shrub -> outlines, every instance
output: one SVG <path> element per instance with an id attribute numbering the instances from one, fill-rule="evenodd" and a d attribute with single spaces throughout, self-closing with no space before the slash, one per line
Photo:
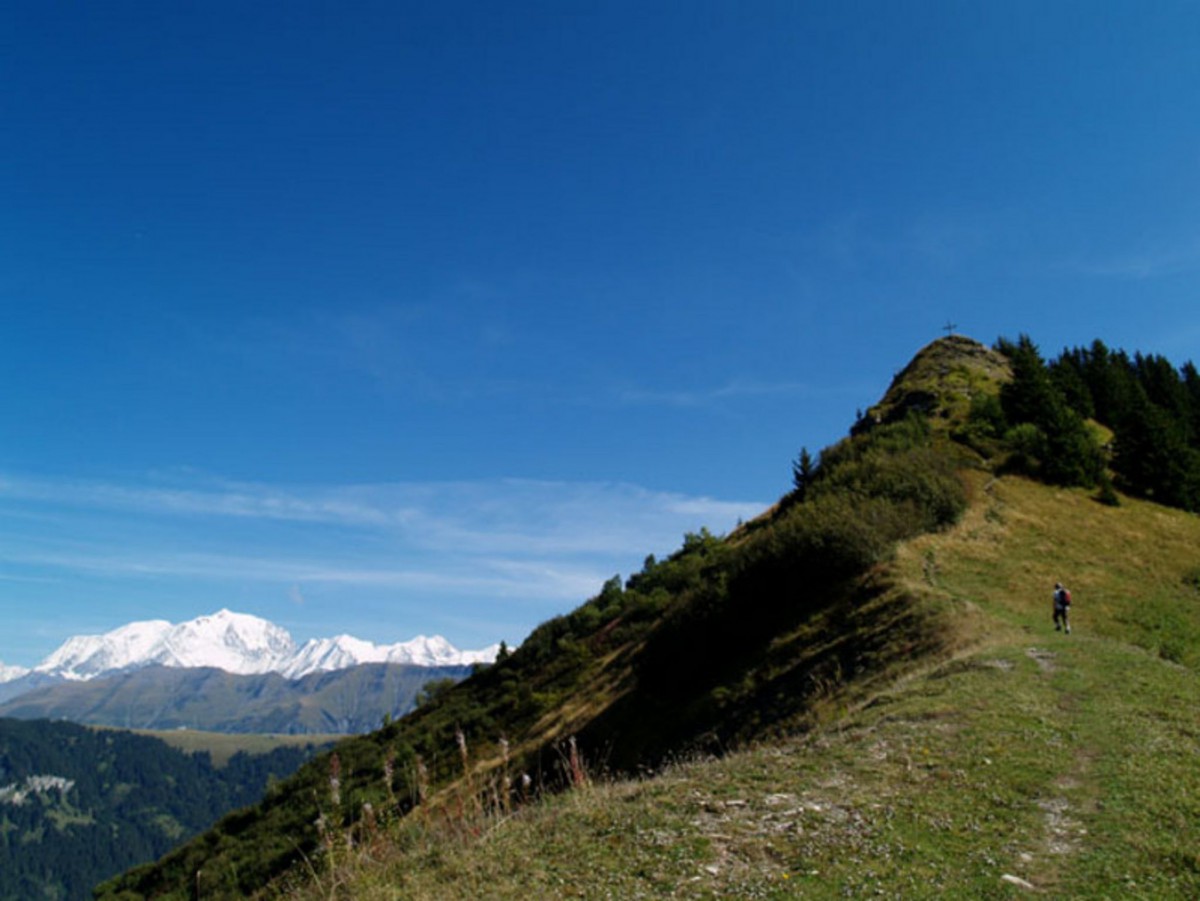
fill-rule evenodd
<path id="1" fill-rule="evenodd" d="M 1005 464 L 1005 470 L 1031 476 L 1037 475 L 1046 452 L 1046 439 L 1044 433 L 1034 423 L 1024 422 L 1008 430 L 1003 438 L 1009 450 L 1009 455 Z"/>
<path id="2" fill-rule="evenodd" d="M 1105 474 L 1101 477 L 1099 491 L 1096 499 L 1101 503 L 1110 506 L 1115 507 L 1120 505 L 1120 500 L 1109 477 Z"/>
<path id="3" fill-rule="evenodd" d="M 999 397 L 994 394 L 977 394 L 972 399 L 966 422 L 952 432 L 952 437 L 986 457 L 996 456 L 1001 450 L 1001 440 L 1009 427 Z"/>

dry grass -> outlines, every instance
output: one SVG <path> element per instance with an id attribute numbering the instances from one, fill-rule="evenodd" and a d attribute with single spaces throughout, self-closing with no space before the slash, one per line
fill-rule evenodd
<path id="1" fill-rule="evenodd" d="M 304 734 L 300 735 L 245 733 L 217 733 L 186 729 L 171 730 L 130 730 L 136 733 L 156 738 L 186 753 L 205 752 L 210 754 L 214 766 L 223 767 L 233 755 L 242 752 L 250 754 L 265 754 L 281 747 L 324 747 L 335 743 L 346 736 L 334 734 Z"/>

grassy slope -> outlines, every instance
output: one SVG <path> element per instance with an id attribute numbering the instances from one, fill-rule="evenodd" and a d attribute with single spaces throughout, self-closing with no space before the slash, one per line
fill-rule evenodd
<path id="1" fill-rule="evenodd" d="M 1052 898 L 1195 897 L 1200 894 L 1200 595 L 1195 586 L 1200 557 L 1200 519 L 1133 500 L 1116 509 L 1102 507 L 1082 492 L 1052 489 L 1017 479 L 990 481 L 979 475 L 972 510 L 953 531 L 923 537 L 900 549 L 894 578 L 945 607 L 974 645 L 951 661 L 908 677 L 839 719 L 807 734 L 714 760 L 677 763 L 650 779 L 596 785 L 545 801 L 509 819 L 486 821 L 480 838 L 417 822 L 320 880 L 312 893 L 327 897 L 770 897 L 1015 897 L 1029 891 L 1004 876 L 1026 880 Z M 1074 590 L 1074 635 L 1057 634 L 1050 624 L 1050 590 L 1057 579 Z"/>
<path id="2" fill-rule="evenodd" d="M 163 731 L 145 730 L 129 730 L 139 734 L 155 738 L 186 753 L 208 752 L 214 766 L 221 767 L 226 765 L 231 757 L 238 753 L 255 754 L 267 754 L 279 747 L 324 747 L 344 737 L 340 735 L 223 733 L 179 729 Z"/>
<path id="3" fill-rule="evenodd" d="M 749 525 L 728 541 L 697 535 L 677 554 L 630 579 L 641 588 L 611 587 L 573 613 L 544 624 L 508 659 L 459 684 L 406 718 L 338 746 L 339 801 L 329 791 L 330 759 L 318 759 L 267 793 L 260 805 L 227 817 L 205 836 L 103 887 L 104 897 L 188 897 L 199 883 L 205 896 L 244 896 L 321 854 L 316 822 L 367 821 L 364 802 L 390 819 L 430 788 L 430 803 L 421 806 L 416 820 L 455 807 L 463 790 L 473 797 L 461 805 L 469 810 L 492 793 L 505 758 L 511 773 L 529 772 L 535 789 L 561 784 L 564 740 L 572 735 L 585 754 L 628 774 L 687 748 L 722 748 L 818 722 L 873 685 L 889 684 L 918 660 L 946 651 L 938 601 L 898 589 L 876 571 L 861 579 L 842 574 L 865 565 L 888 547 L 884 529 L 915 529 L 923 508 L 870 496 L 871 485 L 892 491 L 894 483 L 876 470 L 885 463 L 903 458 L 918 486 L 949 492 L 957 505 L 961 489 L 941 458 L 934 458 L 919 427 L 879 432 L 880 438 L 918 442 L 910 456 L 884 457 L 873 470 L 853 455 L 874 448 L 871 438 L 844 450 L 844 472 L 859 474 L 865 513 L 840 494 L 814 500 Z M 474 771 L 464 781 L 456 747 L 456 731 L 470 747 Z M 417 754 L 427 767 L 424 788 L 417 773 Z M 501 749 L 501 735 L 509 739 L 507 759 Z"/>

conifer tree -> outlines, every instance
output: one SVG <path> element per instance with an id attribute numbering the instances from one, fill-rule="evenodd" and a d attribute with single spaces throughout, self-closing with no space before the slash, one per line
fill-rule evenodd
<path id="1" fill-rule="evenodd" d="M 1161 503 L 1193 510 L 1200 504 L 1200 455 L 1186 444 L 1182 425 L 1161 407 L 1153 403 L 1139 384 L 1135 403 L 1124 417 L 1116 435 L 1114 465 L 1126 489 Z"/>
<path id="2" fill-rule="evenodd" d="M 813 480 L 815 472 L 814 462 L 806 447 L 801 449 L 799 456 L 792 464 L 793 484 L 797 501 L 803 501 Z"/>
<path id="3" fill-rule="evenodd" d="M 1001 403 L 1008 422 L 1014 426 L 1031 425 L 1036 429 L 1036 435 L 1023 428 L 1021 432 L 1023 444 L 1028 446 L 1031 438 L 1038 457 L 1038 474 L 1049 482 L 1067 485 L 1094 485 L 1103 472 L 1103 459 L 1099 448 L 1080 415 L 1067 401 L 1056 385 L 1032 340 L 1026 335 L 1021 335 L 1016 344 L 1001 340 L 998 349 L 1009 358 L 1013 374 L 1012 380 L 1001 388 Z"/>

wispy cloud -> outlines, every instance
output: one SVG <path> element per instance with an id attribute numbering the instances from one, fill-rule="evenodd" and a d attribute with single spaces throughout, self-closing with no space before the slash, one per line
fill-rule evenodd
<path id="1" fill-rule="evenodd" d="M 624 388 L 619 393 L 619 402 L 630 405 L 654 405 L 693 408 L 704 407 L 731 400 L 754 398 L 796 396 L 811 396 L 819 392 L 811 386 L 798 382 L 768 382 L 749 379 L 734 379 L 722 385 L 696 389 L 655 389 L 639 387 Z M 819 389 L 822 394 L 827 389 Z"/>
<path id="2" fill-rule="evenodd" d="M 666 535 L 677 540 L 682 534 L 681 527 L 695 528 L 703 524 L 720 530 L 762 511 L 765 503 L 721 501 L 705 497 L 653 491 L 625 483 L 571 483 L 529 480 L 507 480 L 499 482 L 425 486 L 432 495 L 425 505 L 409 505 L 409 525 L 417 542 L 428 548 L 444 551 L 465 548 L 480 554 L 602 555 L 644 552 L 649 544 L 659 546 Z"/>
<path id="3" fill-rule="evenodd" d="M 263 486 L 230 484 L 214 490 L 178 489 L 122 485 L 109 483 L 10 478 L 0 479 L 0 497 L 15 500 L 44 503 L 60 507 L 90 508 L 163 515 L 236 517 L 319 523 L 339 523 L 349 525 L 385 525 L 394 515 L 336 494 L 304 496 Z"/>
<path id="4" fill-rule="evenodd" d="M 545 383 L 537 380 L 517 381 L 482 372 L 474 364 L 478 357 L 517 343 L 517 336 L 490 298 L 488 285 L 466 281 L 415 301 L 362 301 L 328 309 L 293 310 L 287 317 L 246 319 L 214 343 L 222 352 L 248 366 L 302 381 L 346 378 L 379 387 L 419 402 L 454 402 L 530 390 Z"/>
<path id="5" fill-rule="evenodd" d="M 231 596 L 276 596 L 292 611 L 319 618 L 323 601 L 335 596 L 349 603 L 410 603 L 437 607 L 437 617 L 487 617 L 495 603 L 529 611 L 526 625 L 534 625 L 546 610 L 566 610 L 590 596 L 615 572 L 629 573 L 649 553 L 667 553 L 679 546 L 684 533 L 705 526 L 719 532 L 759 513 L 766 504 L 653 491 L 630 484 L 510 480 L 301 487 L 237 484 L 197 477 L 168 487 L 147 483 L 36 479 L 10 475 L 0 479 L 0 496 L 8 510 L 31 510 L 40 516 L 12 521 L 0 537 L 0 583 L 14 599 L 21 590 L 14 580 L 54 580 L 88 592 L 152 594 L 168 600 L 172 595 L 220 599 Z"/>
<path id="6" fill-rule="evenodd" d="M 1200 269 L 1200 238 L 1176 244 L 1153 247 L 1145 247 L 1135 250 L 1118 252 L 1105 257 L 1078 258 L 1063 264 L 1061 268 L 1086 276 L 1142 280 L 1175 275 Z"/>
<path id="7" fill-rule="evenodd" d="M 974 259 L 986 248 L 993 235 L 983 222 L 951 213 L 926 212 L 905 221 L 890 224 L 862 211 L 850 211 L 828 221 L 805 236 L 802 245 L 805 257 L 824 262 L 844 271 L 867 270 L 883 262 L 890 267 L 913 264 L 939 270 L 951 269 Z"/>
<path id="8" fill-rule="evenodd" d="M 550 560 L 525 560 L 476 558 L 469 568 L 392 567 L 330 559 L 243 556 L 239 555 L 174 553 L 148 550 L 117 554 L 107 547 L 98 545 L 90 549 L 63 551 L 0 551 L 0 561 L 105 576 L 189 580 L 211 582 L 289 583 L 288 597 L 299 606 L 305 602 L 300 585 L 356 586 L 503 597 L 558 598 L 574 596 L 581 600 L 609 574 L 604 570 Z"/>
<path id="9" fill-rule="evenodd" d="M 163 488 L 120 484 L 7 477 L 0 480 L 0 498 L 63 511 L 89 509 L 108 513 L 179 519 L 222 518 L 347 527 L 403 538 L 416 546 L 442 551 L 456 549 L 468 554 L 609 552 L 629 550 L 682 519 L 698 519 L 709 525 L 752 516 L 766 505 L 756 502 L 734 502 L 648 490 L 625 483 L 572 483 L 531 480 L 499 480 L 483 482 L 394 483 L 301 488 L 221 482 L 209 488 Z"/>
<path id="10" fill-rule="evenodd" d="M 48 584 L 57 581 L 53 578 L 45 577 L 9 574 L 0 572 L 0 581 L 9 582 L 39 584 L 37 583 Z"/>

